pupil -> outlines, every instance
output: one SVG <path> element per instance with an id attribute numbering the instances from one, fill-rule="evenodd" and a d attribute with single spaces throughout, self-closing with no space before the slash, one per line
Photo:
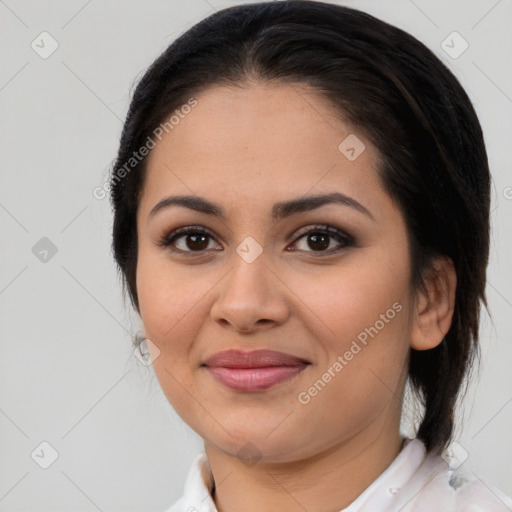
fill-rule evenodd
<path id="1" fill-rule="evenodd" d="M 328 237 L 327 235 L 323 234 L 312 234 L 308 236 L 311 243 L 311 240 L 314 244 L 309 246 L 314 249 L 325 249 L 329 246 Z M 318 244 L 318 242 L 320 246 L 315 246 L 315 244 Z"/>
<path id="2" fill-rule="evenodd" d="M 208 244 L 207 239 L 207 235 L 201 234 L 197 234 L 195 235 L 189 235 L 187 239 L 187 242 L 190 242 L 191 239 L 195 240 L 191 243 L 187 243 L 188 248 L 191 249 L 202 250 L 206 248 Z M 203 243 L 199 242 L 199 246 L 197 245 L 193 245 L 198 242 L 196 241 L 201 238 Z"/>

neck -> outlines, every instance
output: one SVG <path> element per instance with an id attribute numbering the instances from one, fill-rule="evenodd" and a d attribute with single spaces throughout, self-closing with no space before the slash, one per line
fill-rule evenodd
<path id="1" fill-rule="evenodd" d="M 356 435 L 333 446 L 323 452 L 306 459 L 282 463 L 269 463 L 259 462 L 251 466 L 205 442 L 205 449 L 215 482 L 214 501 L 219 512 L 233 512 L 243 510 L 247 512 L 274 511 L 303 512 L 309 510 L 319 512 L 337 512 L 349 505 L 391 464 L 401 450 L 402 440 L 399 435 L 399 424 L 383 424 L 370 426 Z"/>

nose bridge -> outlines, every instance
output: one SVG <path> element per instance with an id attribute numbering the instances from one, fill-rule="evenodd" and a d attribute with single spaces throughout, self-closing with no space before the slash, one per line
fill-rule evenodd
<path id="1" fill-rule="evenodd" d="M 233 286 L 236 292 L 239 288 L 242 292 L 251 293 L 255 299 L 262 290 L 266 292 L 265 288 L 269 285 L 271 280 L 267 274 L 273 274 L 269 267 L 268 254 L 263 248 L 253 237 L 249 236 L 244 238 L 240 244 L 236 247 L 233 257 L 233 266 L 231 275 L 227 280 L 231 289 Z"/>
<path id="2" fill-rule="evenodd" d="M 224 323 L 228 322 L 237 329 L 246 331 L 251 330 L 256 323 L 261 320 L 272 320 L 278 323 L 282 322 L 287 314 L 287 308 L 285 298 L 279 294 L 279 284 L 272 267 L 262 246 L 251 237 L 246 237 L 236 248 L 236 252 L 233 256 L 232 268 L 222 283 L 220 293 L 212 307 L 212 316 L 216 321 Z"/>
<path id="3" fill-rule="evenodd" d="M 263 253 L 263 247 L 254 237 L 250 236 L 246 236 L 240 243 L 236 248 L 236 252 L 239 257 L 247 264 L 251 264 L 260 258 Z"/>

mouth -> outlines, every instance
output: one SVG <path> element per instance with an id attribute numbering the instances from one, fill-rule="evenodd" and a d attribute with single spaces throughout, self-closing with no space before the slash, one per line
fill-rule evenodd
<path id="1" fill-rule="evenodd" d="M 280 383 L 288 380 L 300 373 L 310 364 L 307 360 L 281 352 L 266 350 L 259 350 L 247 352 L 236 350 L 228 350 L 215 354 L 202 364 L 216 380 L 231 389 L 244 392 L 252 392 L 265 390 Z"/>

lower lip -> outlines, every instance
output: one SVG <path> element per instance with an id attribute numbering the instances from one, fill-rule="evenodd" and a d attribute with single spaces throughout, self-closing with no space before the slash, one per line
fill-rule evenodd
<path id="1" fill-rule="evenodd" d="M 206 367 L 216 379 L 229 388 L 241 391 L 258 391 L 267 389 L 281 382 L 288 380 L 302 371 L 307 365 L 302 365 L 298 366 L 283 366 L 256 368 L 237 368 L 215 367 Z"/>

